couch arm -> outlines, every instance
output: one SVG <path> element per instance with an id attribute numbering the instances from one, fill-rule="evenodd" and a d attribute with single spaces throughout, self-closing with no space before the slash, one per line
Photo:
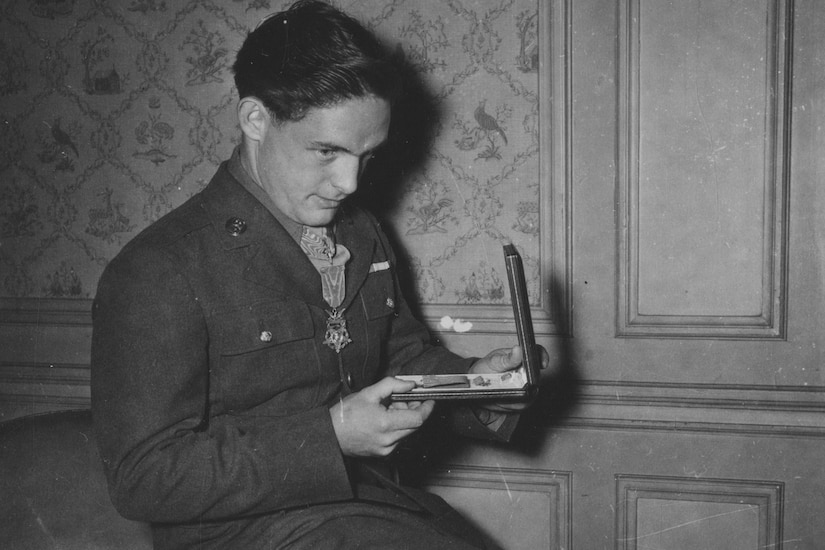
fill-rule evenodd
<path id="1" fill-rule="evenodd" d="M 70 548 L 126 550 L 152 550 L 151 534 L 148 525 L 126 520 L 116 512 L 110 501 L 100 458 L 94 438 L 90 410 L 57 412 L 28 416 L 0 423 L 0 519 L 0 548 Z"/>

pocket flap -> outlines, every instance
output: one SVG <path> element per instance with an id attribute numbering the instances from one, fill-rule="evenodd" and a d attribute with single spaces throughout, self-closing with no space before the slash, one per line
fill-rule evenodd
<path id="1" fill-rule="evenodd" d="M 379 270 L 368 275 L 361 294 L 363 301 L 366 318 L 370 320 L 381 318 L 396 312 L 397 308 L 393 277 L 390 270 Z"/>
<path id="2" fill-rule="evenodd" d="M 297 340 L 311 338 L 314 334 L 314 328 L 309 308 L 304 302 L 291 300 L 287 301 L 272 301 L 257 303 L 227 311 L 215 312 L 220 353 L 226 355 L 232 355 L 250 352 Z"/>

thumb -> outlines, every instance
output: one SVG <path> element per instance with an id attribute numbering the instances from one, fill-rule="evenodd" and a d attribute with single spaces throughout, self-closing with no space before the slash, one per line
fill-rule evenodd
<path id="1" fill-rule="evenodd" d="M 516 345 L 507 352 L 497 356 L 498 358 L 497 365 L 493 365 L 497 371 L 502 372 L 512 370 L 522 364 L 523 358 L 523 352 L 520 346 Z"/>
<path id="2" fill-rule="evenodd" d="M 391 377 L 385 377 L 378 382 L 361 390 L 362 395 L 369 400 L 378 403 L 380 403 L 394 393 L 404 393 L 409 391 L 415 387 L 415 383 L 411 381 L 407 381 Z"/>

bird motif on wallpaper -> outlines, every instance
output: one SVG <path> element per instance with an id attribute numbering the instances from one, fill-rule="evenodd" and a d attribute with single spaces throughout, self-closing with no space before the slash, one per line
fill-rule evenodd
<path id="1" fill-rule="evenodd" d="M 205 84 L 210 82 L 223 83 L 221 72 L 226 64 L 226 58 L 229 53 L 229 49 L 223 46 L 225 39 L 219 32 L 208 29 L 203 21 L 199 21 L 198 26 L 194 28 L 183 42 L 192 48 L 194 55 L 187 56 L 186 60 L 190 67 L 186 74 L 189 78 L 187 85 Z"/>
<path id="2" fill-rule="evenodd" d="M 508 140 L 504 130 L 499 121 L 502 117 L 506 118 L 511 110 L 506 105 L 496 110 L 495 116 L 487 112 L 486 107 L 487 100 L 483 98 L 473 112 L 473 119 L 475 123 L 467 122 L 456 116 L 454 128 L 459 129 L 462 135 L 455 141 L 456 146 L 463 151 L 477 151 L 476 158 L 487 160 L 501 160 L 500 142 L 507 146 Z"/>
<path id="3" fill-rule="evenodd" d="M 52 125 L 50 126 L 51 134 L 56 144 L 65 152 L 68 148 L 74 153 L 76 157 L 79 157 L 79 152 L 71 137 L 61 126 L 61 118 L 57 117 Z"/>
<path id="4" fill-rule="evenodd" d="M 48 132 L 38 132 L 41 150 L 37 155 L 38 159 L 45 164 L 55 163 L 54 169 L 61 171 L 74 171 L 74 159 L 79 158 L 79 151 L 71 135 L 80 131 L 76 124 L 70 124 L 69 128 L 64 128 L 60 117 L 56 117 L 51 125 L 43 120 L 43 125 L 47 128 Z"/>
<path id="5" fill-rule="evenodd" d="M 482 100 L 476 108 L 474 112 L 474 117 L 479 126 L 488 136 L 492 133 L 497 133 L 502 139 L 505 144 L 507 144 L 507 137 L 496 119 L 485 111 L 486 104 L 486 100 Z"/>

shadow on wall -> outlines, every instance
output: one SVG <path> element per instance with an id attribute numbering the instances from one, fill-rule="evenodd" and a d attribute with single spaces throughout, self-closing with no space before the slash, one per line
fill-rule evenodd
<path id="1" fill-rule="evenodd" d="M 560 331 L 552 340 L 555 349 L 549 350 L 553 363 L 543 372 L 539 392 L 531 406 L 521 414 L 518 426 L 508 443 L 482 442 L 485 446 L 496 447 L 527 456 L 536 456 L 541 452 L 541 448 L 549 433 L 562 423 L 577 404 L 580 381 L 573 342 L 567 322 L 569 317 L 560 298 L 561 294 L 558 281 L 551 280 L 548 285 L 552 299 L 553 319 L 557 321 Z M 447 462 L 454 449 L 470 441 L 455 437 L 437 422 L 430 422 L 420 431 L 412 436 L 398 451 L 400 472 L 406 483 L 419 486 L 426 484 L 428 474 L 436 467 Z"/>
<path id="2" fill-rule="evenodd" d="M 406 59 L 400 48 L 393 52 L 402 76 L 403 93 L 393 107 L 391 126 L 387 144 L 370 164 L 353 199 L 379 218 L 392 243 L 397 256 L 399 276 L 403 292 L 414 314 L 420 318 L 420 298 L 410 267 L 409 257 L 393 227 L 388 221 L 398 216 L 407 182 L 426 165 L 435 137 L 444 115 L 436 98 L 424 81 L 415 66 Z M 511 450 L 530 455 L 537 453 L 549 430 L 560 423 L 576 404 L 579 382 L 570 329 L 567 325 L 569 315 L 560 299 L 563 295 L 558 282 L 551 278 L 547 285 L 552 302 L 551 311 L 559 329 L 559 335 L 553 338 L 554 350 L 549 350 L 559 363 L 550 366 L 542 377 L 541 389 L 531 408 L 523 413 L 517 429 L 509 443 L 503 445 Z M 444 444 L 455 439 L 452 435 L 444 433 L 435 422 L 431 422 L 398 450 L 404 480 L 414 484 L 424 479 L 429 465 L 438 463 L 451 446 Z"/>
<path id="3" fill-rule="evenodd" d="M 378 217 L 392 244 L 397 257 L 397 268 L 403 292 L 414 314 L 420 318 L 420 300 L 410 266 L 409 257 L 392 225 L 388 222 L 399 215 L 398 211 L 407 188 L 406 184 L 413 175 L 421 171 L 425 165 L 443 114 L 437 101 L 422 79 L 419 72 L 404 56 L 403 50 L 399 47 L 393 54 L 402 77 L 402 94 L 393 106 L 390 131 L 387 142 L 369 165 L 361 180 L 358 191 L 352 199 Z"/>
<path id="4" fill-rule="evenodd" d="M 562 293 L 559 282 L 551 278 L 548 283 L 551 299 L 551 310 L 559 328 L 559 335 L 552 340 L 557 349 L 551 350 L 551 357 L 558 356 L 558 364 L 549 366 L 547 375 L 542 377 L 541 385 L 537 399 L 529 409 L 522 414 L 518 428 L 509 444 L 522 453 L 533 455 L 539 452 L 541 444 L 549 432 L 559 425 L 577 404 L 580 375 L 578 371 L 571 329 L 567 324 L 570 318 L 561 299 Z"/>

